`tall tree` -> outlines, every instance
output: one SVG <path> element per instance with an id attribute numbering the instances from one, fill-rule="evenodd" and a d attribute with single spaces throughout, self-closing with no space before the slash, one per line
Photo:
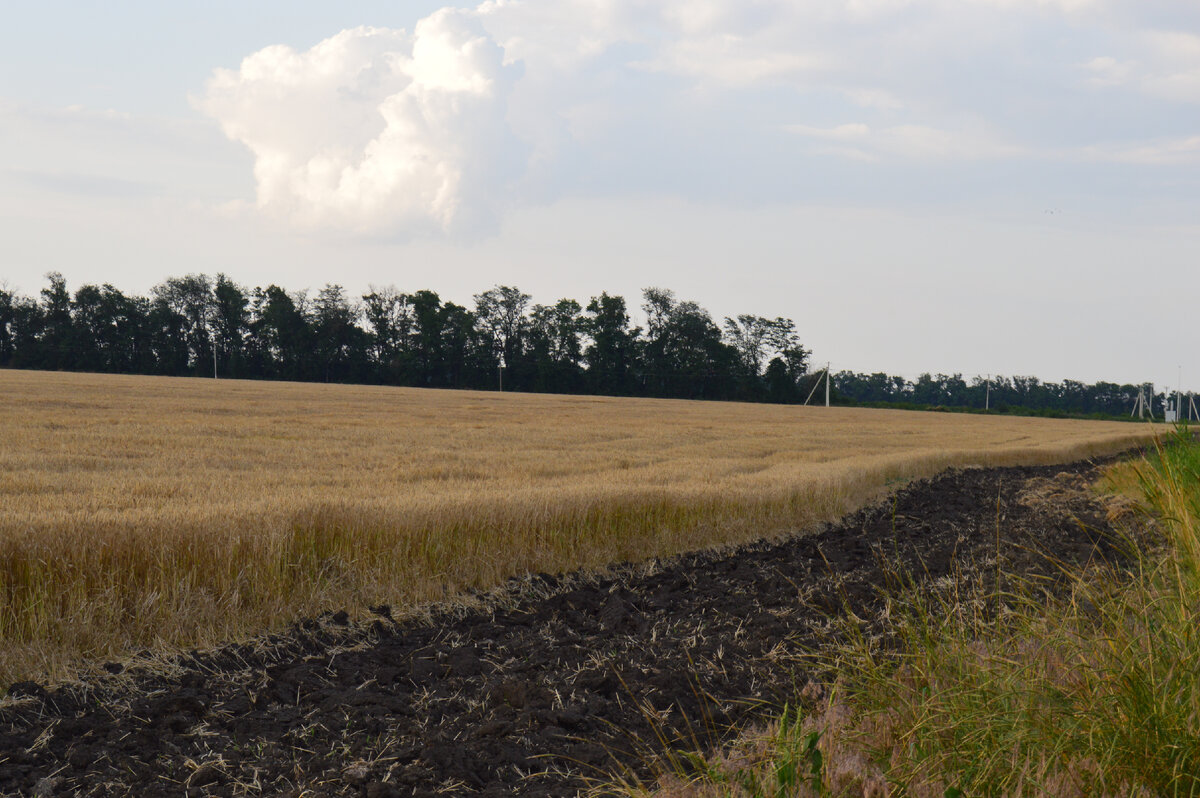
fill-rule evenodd
<path id="1" fill-rule="evenodd" d="M 73 320 L 78 336 L 78 366 L 86 370 L 128 373 L 142 368 L 146 320 L 141 303 L 127 296 L 110 284 L 101 286 L 85 285 L 76 291 L 73 306 Z"/>
<path id="2" fill-rule="evenodd" d="M 528 328 L 526 310 L 532 297 L 513 287 L 500 285 L 475 296 L 475 321 L 481 334 L 492 341 L 495 355 L 503 361 L 499 364 L 505 367 L 515 387 L 521 387 L 527 376 L 527 365 L 524 358 L 524 338 Z"/>
<path id="3" fill-rule="evenodd" d="M 583 326 L 581 315 L 582 307 L 574 299 L 561 299 L 554 306 L 534 305 L 530 313 L 529 324 L 529 348 L 537 370 L 534 388 L 541 391 L 572 393 L 582 388 L 582 350 L 580 337 Z"/>
<path id="4" fill-rule="evenodd" d="M 355 323 L 360 311 L 349 302 L 341 285 L 327 284 L 318 294 L 312 304 L 312 330 L 315 343 L 315 352 L 320 378 L 327 382 L 338 382 L 350 380 L 360 373 L 367 358 L 366 336 Z"/>
<path id="5" fill-rule="evenodd" d="M 227 377 L 242 377 L 248 372 L 245 357 L 246 339 L 250 331 L 250 298 L 247 290 L 226 277 L 223 273 L 219 273 L 214 284 L 211 320 L 220 369 Z"/>
<path id="6" fill-rule="evenodd" d="M 743 370 L 750 383 L 749 399 L 759 394 L 758 382 L 766 364 L 772 370 L 768 394 L 777 397 L 793 397 L 801 379 L 807 372 L 809 352 L 800 345 L 794 322 L 790 319 L 779 317 L 772 319 L 743 313 L 735 318 L 725 317 L 725 335 L 737 353 Z M 776 401 L 791 401 L 791 399 L 776 399 Z"/>
<path id="7" fill-rule="evenodd" d="M 71 313 L 71 298 L 66 286 L 66 282 L 61 273 L 51 272 L 46 275 L 49 285 L 41 290 L 41 305 L 39 338 L 40 360 L 43 368 L 55 370 L 75 368 L 77 343 Z"/>
<path id="8" fill-rule="evenodd" d="M 648 383 L 655 393 L 686 398 L 729 398 L 734 392 L 736 384 L 737 352 L 721 340 L 721 333 L 706 310 L 691 301 L 676 301 L 672 292 L 656 288 L 648 288 L 643 293 L 648 321 L 647 340 L 644 349 Z"/>
<path id="9" fill-rule="evenodd" d="M 414 362 L 414 384 L 425 386 L 447 386 L 456 384 L 457 376 L 452 376 L 447 366 L 448 358 L 453 358 L 458 367 L 453 374 L 458 374 L 465 359 L 465 352 L 451 353 L 456 345 L 456 338 L 444 334 L 453 311 L 451 302 L 444 308 L 437 293 L 429 290 L 420 290 L 406 297 L 412 311 L 412 330 L 411 349 Z"/>
<path id="10" fill-rule="evenodd" d="M 493 338 L 488 334 L 480 334 L 474 315 L 467 308 L 447 301 L 442 308 L 440 316 L 440 348 L 445 387 L 458 387 L 489 388 L 495 385 L 492 381 L 497 363 Z"/>
<path id="11" fill-rule="evenodd" d="M 16 312 L 17 298 L 15 294 L 4 286 L 0 286 L 0 367 L 12 365 L 14 359 L 17 330 L 16 325 Z"/>
<path id="12" fill-rule="evenodd" d="M 311 331 L 304 315 L 299 308 L 295 297 L 276 285 L 271 285 L 264 289 L 256 289 L 254 293 L 251 329 L 256 358 L 261 365 L 263 376 L 275 379 L 303 380 L 307 375 L 305 367 L 311 358 Z"/>
<path id="13" fill-rule="evenodd" d="M 620 296 L 611 296 L 604 291 L 599 297 L 593 297 L 587 307 L 587 314 L 582 321 L 583 329 L 590 341 L 583 352 L 587 363 L 587 377 L 592 390 L 598 393 L 623 394 L 633 391 L 632 372 L 636 364 L 639 329 L 631 327 L 625 299 Z"/>
<path id="14" fill-rule="evenodd" d="M 39 337 L 43 326 L 42 310 L 35 299 L 14 294 L 11 299 L 11 312 L 8 325 L 8 332 L 11 349 L 10 359 L 4 365 L 19 368 L 47 368 L 43 360 Z"/>
<path id="15" fill-rule="evenodd" d="M 378 288 L 371 285 L 369 293 L 363 296 L 363 314 L 366 320 L 371 359 L 381 380 L 389 384 L 412 384 L 414 380 L 415 360 L 412 350 L 415 311 L 408 295 L 400 292 L 393 286 Z"/>
<path id="16" fill-rule="evenodd" d="M 168 301 L 161 297 L 156 297 L 147 304 L 146 321 L 149 372 L 159 374 L 174 376 L 181 376 L 190 372 L 192 359 L 188 339 L 188 320 L 174 309 Z"/>
<path id="17" fill-rule="evenodd" d="M 724 320 L 725 333 L 730 343 L 737 351 L 742 365 L 748 375 L 756 377 L 762 373 L 768 346 L 768 341 L 774 329 L 774 322 L 764 317 L 742 313 L 735 318 L 727 317 Z"/>
<path id="18" fill-rule="evenodd" d="M 162 303 L 183 320 L 183 334 L 188 349 L 190 370 L 197 375 L 211 375 L 213 371 L 213 336 L 212 327 L 215 307 L 211 280 L 205 274 L 190 274 L 185 276 L 169 278 L 152 290 L 153 298 Z"/>

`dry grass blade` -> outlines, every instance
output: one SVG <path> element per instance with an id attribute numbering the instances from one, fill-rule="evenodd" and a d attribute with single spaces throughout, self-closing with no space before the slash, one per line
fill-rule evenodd
<path id="1" fill-rule="evenodd" d="M 333 607 L 354 609 L 383 601 L 402 607 L 526 572 L 588 567 L 790 532 L 834 518 L 879 495 L 888 485 L 956 465 L 1059 462 L 1123 449 L 1146 438 L 1146 428 L 1113 423 L 757 405 L 4 371 L 0 382 L 0 680 L 31 674 L 67 675 L 81 657 L 116 657 L 145 647 L 211 644 Z"/>

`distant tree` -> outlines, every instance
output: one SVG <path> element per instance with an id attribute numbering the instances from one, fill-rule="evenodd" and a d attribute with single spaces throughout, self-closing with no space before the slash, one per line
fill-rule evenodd
<path id="1" fill-rule="evenodd" d="M 731 398 L 735 389 L 739 362 L 736 350 L 722 341 L 720 332 L 707 311 L 692 301 L 676 302 L 673 292 L 657 288 L 648 288 L 643 291 L 643 309 L 648 316 L 647 337 L 643 350 L 648 387 L 656 394 L 686 398 Z"/>
<path id="2" fill-rule="evenodd" d="M 415 365 L 415 384 L 427 386 L 456 386 L 466 358 L 465 349 L 470 338 L 469 333 L 464 335 L 460 342 L 453 331 L 455 323 L 472 324 L 469 317 L 457 323 L 453 318 L 458 311 L 465 313 L 465 309 L 451 304 L 443 307 L 439 295 L 431 290 L 420 290 L 408 296 L 407 300 L 412 310 L 413 327 L 411 347 Z M 452 368 L 447 365 L 452 362 L 456 365 Z"/>
<path id="3" fill-rule="evenodd" d="M 43 326 L 42 310 L 37 301 L 31 298 L 13 294 L 11 301 L 11 314 L 8 326 L 8 332 L 11 345 L 11 356 L 6 365 L 17 368 L 46 368 L 42 355 L 39 337 Z"/>
<path id="4" fill-rule="evenodd" d="M 255 359 L 260 365 L 261 373 L 268 378 L 299 380 L 306 379 L 310 371 L 305 368 L 312 359 L 311 332 L 305 317 L 297 303 L 299 297 L 302 306 L 307 304 L 302 295 L 292 295 L 276 285 L 271 285 L 264 289 L 256 289 L 252 299 L 251 335 L 255 352 Z"/>
<path id="5" fill-rule="evenodd" d="M 768 364 L 763 379 L 765 385 L 767 401 L 778 403 L 793 403 L 803 400 L 797 381 L 791 374 L 787 365 L 781 357 L 774 357 Z"/>
<path id="6" fill-rule="evenodd" d="M 175 314 L 183 320 L 182 330 L 189 354 L 189 369 L 196 375 L 204 374 L 211 375 L 213 367 L 213 337 L 212 326 L 215 309 L 212 283 L 205 274 L 190 274 L 183 277 L 171 277 L 151 290 L 154 298 L 168 307 Z"/>
<path id="7" fill-rule="evenodd" d="M 312 318 L 311 327 L 315 344 L 315 353 L 318 376 L 325 382 L 336 382 L 349 381 L 362 374 L 368 358 L 367 337 L 356 324 L 360 310 L 349 302 L 341 285 L 327 284 L 318 294 L 312 304 L 311 313 Z"/>
<path id="8" fill-rule="evenodd" d="M 811 352 L 801 345 L 792 319 L 777 317 L 769 322 L 766 338 L 767 351 L 775 353 L 773 360 L 780 360 L 785 367 L 784 374 L 797 391 L 804 377 L 808 374 Z"/>
<path id="9" fill-rule="evenodd" d="M 17 298 L 15 294 L 4 286 L 0 285 L 0 367 L 7 367 L 13 364 L 16 347 L 16 312 Z"/>
<path id="10" fill-rule="evenodd" d="M 964 407 L 970 405 L 971 397 L 968 386 L 960 373 L 949 375 L 939 375 L 942 381 L 943 404 L 947 406 L 959 406 Z"/>
<path id="11" fill-rule="evenodd" d="M 672 316 L 678 304 L 673 291 L 657 287 L 644 288 L 642 309 L 646 316 L 647 322 L 644 341 L 641 347 L 644 388 L 653 395 L 671 395 L 675 388 L 674 379 L 677 375 L 678 365 L 672 357 L 676 347 L 673 341 Z"/>
<path id="12" fill-rule="evenodd" d="M 142 305 L 135 299 L 127 297 L 113 286 L 106 284 L 101 287 L 86 285 L 77 290 L 73 302 L 73 323 L 77 333 L 77 366 L 89 371 L 122 372 L 126 373 L 140 370 L 142 366 L 146 321 Z"/>
<path id="13" fill-rule="evenodd" d="M 603 293 L 598 297 L 592 297 L 582 320 L 582 328 L 589 341 L 584 350 L 584 357 L 587 363 L 587 378 L 593 392 L 605 394 L 625 394 L 633 391 L 632 374 L 637 363 L 639 329 L 631 326 L 624 298 Z"/>
<path id="14" fill-rule="evenodd" d="M 729 342 L 737 351 L 742 367 L 748 375 L 756 378 L 762 374 L 770 340 L 778 322 L 785 320 L 772 320 L 758 315 L 742 314 L 734 318 L 728 317 L 724 318 L 724 329 Z"/>
<path id="15" fill-rule="evenodd" d="M 415 311 L 408 295 L 401 292 L 393 286 L 378 288 L 371 285 L 369 293 L 363 296 L 363 315 L 366 319 L 370 358 L 382 380 L 389 384 L 412 384 L 415 366 L 414 343 Z"/>
<path id="16" fill-rule="evenodd" d="M 475 316 L 467 308 L 447 301 L 442 307 L 440 322 L 442 362 L 444 371 L 444 385 L 449 387 L 486 389 L 494 387 L 498 362 L 493 338 L 490 332 L 480 332 L 476 324 Z"/>
<path id="17" fill-rule="evenodd" d="M 41 299 L 40 326 L 38 338 L 40 367 L 54 370 L 75 368 L 77 343 L 71 313 L 71 298 L 66 286 L 66 282 L 61 273 L 51 272 L 46 275 L 49 285 L 40 291 Z"/>
<path id="18" fill-rule="evenodd" d="M 513 287 L 500 285 L 475 296 L 475 319 L 479 332 L 486 338 L 490 338 L 496 356 L 501 357 L 515 389 L 527 378 L 528 365 L 524 358 L 524 338 L 529 326 L 526 311 L 532 297 Z"/>
<path id="19" fill-rule="evenodd" d="M 1011 379 L 1012 389 L 1015 394 L 1014 404 L 1026 407 L 1039 407 L 1042 403 L 1043 389 L 1039 379 L 1032 376 L 1013 376 Z"/>
<path id="20" fill-rule="evenodd" d="M 194 371 L 191 366 L 192 355 L 189 348 L 187 319 L 173 308 L 167 300 L 161 297 L 155 297 L 149 304 L 146 316 L 148 354 L 147 358 L 148 372 L 158 374 L 173 376 L 182 376 Z"/>
<path id="21" fill-rule="evenodd" d="M 583 329 L 582 308 L 574 299 L 561 299 L 554 306 L 534 305 L 529 315 L 529 330 L 528 339 L 529 353 L 535 365 L 536 373 L 533 389 L 541 391 L 573 393 L 581 389 L 583 382 L 581 333 Z"/>
<path id="22" fill-rule="evenodd" d="M 218 274 L 214 286 L 211 319 L 212 332 L 216 342 L 220 370 L 224 376 L 233 377 L 247 376 L 248 370 L 246 359 L 246 340 L 250 332 L 250 293 L 223 274 Z"/>

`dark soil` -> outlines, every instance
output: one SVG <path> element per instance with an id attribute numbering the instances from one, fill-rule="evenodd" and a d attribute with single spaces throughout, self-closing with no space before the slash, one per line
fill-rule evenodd
<path id="1" fill-rule="evenodd" d="M 210 795 L 399 796 L 443 794 L 570 796 L 607 771 L 638 770 L 667 741 L 682 747 L 712 746 L 734 726 L 758 718 L 797 694 L 808 678 L 804 656 L 830 640 L 833 617 L 875 618 L 898 572 L 933 585 L 987 577 L 999 565 L 1012 573 L 1053 575 L 1058 571 L 1039 551 L 1069 563 L 1112 555 L 1105 510 L 1085 488 L 1097 467 L 1087 463 L 1064 467 L 961 470 L 908 486 L 883 503 L 805 536 L 609 569 L 605 574 L 539 575 L 511 580 L 504 588 L 397 623 L 384 606 L 371 624 L 350 624 L 344 612 L 299 624 L 286 633 L 209 652 L 190 652 L 164 668 L 107 666 L 108 673 L 51 689 L 29 682 L 14 684 L 0 707 L 0 793 L 7 795 Z"/>

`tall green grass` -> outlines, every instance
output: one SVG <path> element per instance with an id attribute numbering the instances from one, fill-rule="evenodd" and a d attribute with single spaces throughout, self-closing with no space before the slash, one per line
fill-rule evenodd
<path id="1" fill-rule="evenodd" d="M 767 732 L 661 779 L 659 796 L 893 796 L 1200 796 L 1200 446 L 1184 429 L 1133 468 L 1146 521 L 1154 533 L 1130 562 L 1070 574 L 1069 589 L 1051 595 L 1033 586 L 970 596 L 957 591 L 935 595 L 913 589 L 895 601 L 895 637 L 883 647 L 861 638 L 822 658 L 822 664 L 837 677 L 829 693 L 799 722 L 787 717 Z"/>

